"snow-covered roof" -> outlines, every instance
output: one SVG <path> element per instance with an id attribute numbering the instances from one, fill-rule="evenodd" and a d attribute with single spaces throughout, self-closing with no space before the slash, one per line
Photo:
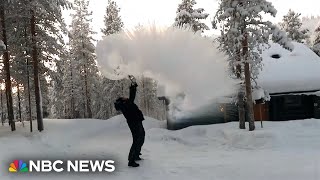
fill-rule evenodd
<path id="1" fill-rule="evenodd" d="M 265 50 L 262 55 L 264 65 L 262 70 L 257 81 L 260 86 L 271 94 L 274 93 L 295 92 L 302 91 L 307 91 L 320 90 L 320 58 L 311 50 L 306 46 L 302 44 L 293 42 L 294 46 L 294 50 L 291 52 L 283 48 L 277 44 L 271 44 L 270 48 Z M 281 57 L 276 57 L 278 55 Z M 275 58 L 271 57 L 274 56 Z"/>

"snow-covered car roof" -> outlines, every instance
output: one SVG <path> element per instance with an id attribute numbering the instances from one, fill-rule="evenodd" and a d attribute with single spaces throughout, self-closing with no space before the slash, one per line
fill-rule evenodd
<path id="1" fill-rule="evenodd" d="M 320 90 L 320 57 L 315 54 L 311 49 L 304 45 L 299 43 L 293 42 L 294 46 L 294 50 L 291 52 L 283 48 L 277 44 L 271 44 L 270 48 L 265 50 L 262 54 L 264 67 L 260 73 L 257 81 L 260 86 L 271 94 L 274 93 L 297 92 L 302 91 L 309 91 Z"/>

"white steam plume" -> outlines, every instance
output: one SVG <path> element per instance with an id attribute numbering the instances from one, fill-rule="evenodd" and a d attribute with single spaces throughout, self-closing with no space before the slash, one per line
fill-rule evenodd
<path id="1" fill-rule="evenodd" d="M 228 95 L 234 92 L 236 82 L 229 77 L 227 67 L 227 57 L 217 49 L 217 47 L 210 38 L 204 37 L 189 30 L 174 28 L 160 29 L 154 26 L 144 27 L 132 31 L 128 31 L 106 37 L 97 44 L 98 64 L 102 73 L 107 77 L 111 79 L 118 79 L 125 78 L 128 74 L 149 76 L 155 79 L 166 87 L 166 96 L 173 97 L 182 92 L 186 95 L 184 100 L 178 103 L 181 111 L 188 111 L 207 104 L 214 99 Z"/>

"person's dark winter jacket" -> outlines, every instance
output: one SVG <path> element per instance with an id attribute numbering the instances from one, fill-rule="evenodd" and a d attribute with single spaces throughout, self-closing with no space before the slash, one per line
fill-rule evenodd
<path id="1" fill-rule="evenodd" d="M 143 113 L 141 111 L 138 107 L 134 102 L 136 94 L 137 88 L 136 90 L 137 85 L 136 84 L 130 86 L 130 94 L 129 98 L 130 99 L 121 97 L 116 100 L 115 106 L 116 110 L 120 110 L 128 121 L 143 121 L 144 119 Z"/>

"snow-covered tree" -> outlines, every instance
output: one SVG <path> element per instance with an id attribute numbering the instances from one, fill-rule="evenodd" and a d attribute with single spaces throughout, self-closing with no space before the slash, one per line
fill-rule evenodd
<path id="1" fill-rule="evenodd" d="M 60 60 L 56 62 L 56 68 L 54 69 L 54 73 L 52 73 L 51 78 L 51 85 L 49 89 L 50 106 L 50 116 L 53 118 L 66 118 L 65 109 L 65 103 L 66 98 L 70 98 L 68 96 L 64 96 L 64 89 L 68 87 L 68 84 L 64 84 L 63 77 L 65 77 L 64 72 L 65 74 L 65 69 L 67 65 L 69 56 L 68 57 L 69 52 L 67 50 L 66 53 Z"/>
<path id="2" fill-rule="evenodd" d="M 97 112 L 96 114 L 97 118 L 107 119 L 117 114 L 118 113 L 114 110 L 113 103 L 118 97 L 128 96 L 126 89 L 129 85 L 128 81 L 124 79 L 118 80 L 112 80 L 102 77 L 99 85 L 97 85 L 100 90 L 101 91 L 97 91 L 97 96 L 99 96 L 98 100 L 95 105 Z M 106 14 L 104 17 L 104 21 L 105 27 L 101 30 L 104 35 L 108 36 L 122 31 L 124 25 L 121 19 L 120 13 L 120 9 L 116 3 L 116 2 L 112 0 L 108 0 L 108 4 L 106 10 Z M 117 68 L 111 73 L 117 74 Z"/>
<path id="3" fill-rule="evenodd" d="M 305 17 L 302 17 L 302 22 L 301 20 L 302 24 L 301 29 L 307 29 L 309 30 L 307 34 L 309 37 L 306 42 L 307 46 L 311 47 L 312 49 L 314 39 L 315 39 L 316 34 L 315 29 L 319 26 L 317 26 L 320 21 L 320 16 L 309 16 Z"/>
<path id="4" fill-rule="evenodd" d="M 93 43 L 94 40 L 92 36 L 95 33 L 91 30 L 90 25 L 92 12 L 89 12 L 88 8 L 89 2 L 88 0 L 75 0 L 74 4 L 74 8 L 75 12 L 72 16 L 72 22 L 71 29 L 69 34 L 70 38 L 70 61 L 69 68 L 63 74 L 69 74 L 68 76 L 72 74 L 72 79 L 66 79 L 66 81 L 71 81 L 73 86 L 71 90 L 75 101 L 71 106 L 71 108 L 74 106 L 76 112 L 72 115 L 75 117 L 92 118 L 93 114 L 92 111 L 93 105 L 92 107 L 94 92 L 94 86 L 98 81 L 98 69 L 96 63 L 95 47 Z"/>
<path id="5" fill-rule="evenodd" d="M 296 13 L 292 10 L 290 9 L 288 13 L 284 16 L 282 22 L 280 23 L 281 29 L 287 33 L 288 38 L 290 38 L 294 41 L 301 43 L 306 43 L 308 38 L 309 38 L 308 33 L 309 30 L 307 29 L 302 29 L 302 24 L 300 16 L 301 16 L 301 13 Z"/>
<path id="6" fill-rule="evenodd" d="M 175 20 L 174 26 L 183 27 L 189 27 L 195 32 L 199 31 L 203 32 L 205 30 L 209 30 L 209 28 L 205 23 L 201 22 L 201 20 L 205 20 L 209 15 L 210 14 L 204 13 L 204 8 L 199 8 L 195 9 L 194 7 L 197 3 L 196 4 L 196 0 L 182 0 L 182 1 L 178 6 L 176 14 L 177 13 Z"/>
<path id="7" fill-rule="evenodd" d="M 252 90 L 251 81 L 256 79 L 259 71 L 262 67 L 262 59 L 261 55 L 263 48 L 267 47 L 271 35 L 273 35 L 275 41 L 287 48 L 292 49 L 292 44 L 288 40 L 284 32 L 282 32 L 274 25 L 271 22 L 263 20 L 262 14 L 265 13 L 275 16 L 277 12 L 273 5 L 266 0 L 220 0 L 220 4 L 213 23 L 213 27 L 217 29 L 217 25 L 220 25 L 221 35 L 218 39 L 222 51 L 226 52 L 229 56 L 229 64 L 232 70 L 237 77 L 238 78 L 244 80 L 245 86 L 239 89 L 245 89 L 245 98 L 248 112 L 249 130 L 254 130 L 255 128 L 254 124 Z M 245 128 L 245 124 L 242 94 L 244 93 L 240 91 L 239 100 L 242 106 L 239 107 L 240 123 L 240 128 Z"/>
<path id="8" fill-rule="evenodd" d="M 12 90 L 12 85 L 10 71 L 10 58 L 9 49 L 7 48 L 3 50 L 3 62 L 4 66 L 3 68 L 5 75 L 5 87 L 6 93 L 8 118 L 10 126 L 11 126 L 11 130 L 14 131 L 16 130 L 15 126 L 14 117 L 13 107 Z M 4 1 L 0 2 L 0 19 L 1 35 L 2 41 L 5 46 L 8 47 L 8 24 L 6 20 L 8 16 L 8 14 L 5 8 L 9 5 L 7 1 Z"/>
<path id="9" fill-rule="evenodd" d="M 117 33 L 121 31 L 124 25 L 121 19 L 120 13 L 120 9 L 117 5 L 115 1 L 111 0 L 108 0 L 108 4 L 106 10 L 106 15 L 104 16 L 104 20 L 105 28 L 101 29 L 101 31 L 104 35 L 108 36 L 108 35 Z"/>
<path id="10" fill-rule="evenodd" d="M 63 109 L 64 114 L 63 117 L 69 119 L 76 118 L 75 109 L 75 102 L 76 96 L 75 91 L 77 87 L 75 85 L 75 77 L 74 63 L 75 63 L 71 58 L 70 52 L 68 50 L 68 54 L 66 59 L 64 59 L 62 79 L 62 84 L 63 88 L 62 92 L 63 104 L 64 105 Z"/>
<path id="11" fill-rule="evenodd" d="M 153 117 L 160 120 L 163 115 L 162 113 L 165 112 L 165 107 L 158 98 L 157 95 L 157 83 L 154 79 L 142 76 L 138 81 L 139 86 L 138 91 L 138 95 L 137 97 L 139 106 L 143 112 L 146 116 Z"/>
<path id="12" fill-rule="evenodd" d="M 48 80 L 53 74 L 52 68 L 63 53 L 63 35 L 66 30 L 66 26 L 62 18 L 62 8 L 68 8 L 71 4 L 66 0 L 6 0 L 0 2 L 0 6 L 5 7 L 5 17 L 1 18 L 6 27 L 1 30 L 6 30 L 6 42 L 9 54 L 9 70 L 11 71 L 9 79 L 11 79 L 15 88 L 19 89 L 18 93 L 13 94 L 15 110 L 16 117 L 30 117 L 37 117 L 38 123 L 38 130 L 43 131 L 42 121 L 42 117 L 48 115 L 48 107 L 50 100 L 48 95 L 49 85 Z M 10 96 L 8 99 L 10 103 Z M 29 97 L 31 101 L 29 102 Z"/>
<path id="13" fill-rule="evenodd" d="M 320 55 L 320 21 L 319 24 L 315 30 L 315 39 L 313 43 L 313 50 L 319 57 Z"/>

